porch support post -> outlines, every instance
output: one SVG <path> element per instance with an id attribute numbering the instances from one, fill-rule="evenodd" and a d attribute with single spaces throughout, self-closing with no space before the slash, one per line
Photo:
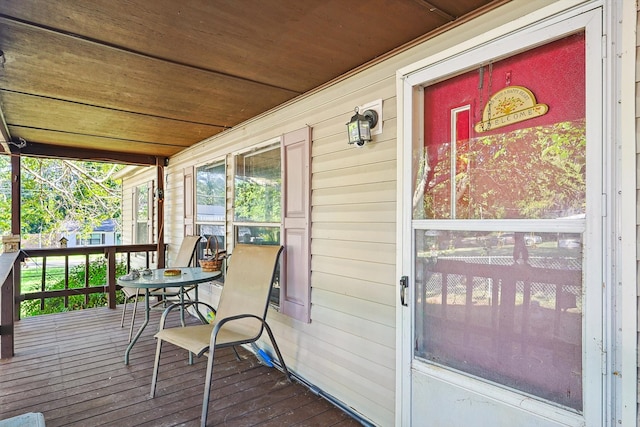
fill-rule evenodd
<path id="1" fill-rule="evenodd" d="M 11 158 L 11 235 L 21 235 L 21 159 L 20 155 L 12 153 Z M 20 320 L 21 271 L 20 264 L 17 260 L 13 272 L 13 278 L 12 282 L 14 299 L 13 303 L 14 305 L 13 314 L 15 322 Z M 19 249 L 21 246 L 21 242 L 19 242 Z"/>
<path id="2" fill-rule="evenodd" d="M 108 305 L 110 309 L 116 309 L 116 246 L 110 246 L 105 249 L 105 255 L 107 259 L 107 269 L 106 273 L 108 300 Z"/>
<path id="3" fill-rule="evenodd" d="M 157 230 L 158 230 L 157 241 L 158 268 L 164 268 L 166 263 L 165 254 L 164 231 L 164 172 L 165 158 L 158 157 L 156 159 L 157 175 Z"/>

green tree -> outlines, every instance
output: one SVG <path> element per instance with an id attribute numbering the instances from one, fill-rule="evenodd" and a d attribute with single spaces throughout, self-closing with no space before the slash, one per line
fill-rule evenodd
<path id="1" fill-rule="evenodd" d="M 65 232 L 68 225 L 73 224 L 80 228 L 81 232 L 89 232 L 104 220 L 112 218 L 118 220 L 121 216 L 121 183 L 114 178 L 114 174 L 121 169 L 122 165 L 97 162 L 88 162 L 27 157 L 21 157 L 21 233 L 51 235 Z M 0 156 L 0 212 L 0 227 L 3 233 L 10 231 L 10 156 Z"/>

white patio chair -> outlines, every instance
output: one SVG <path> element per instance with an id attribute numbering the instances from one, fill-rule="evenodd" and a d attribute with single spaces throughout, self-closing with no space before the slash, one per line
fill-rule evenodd
<path id="1" fill-rule="evenodd" d="M 163 314 L 160 323 L 160 330 L 155 336 L 158 340 L 153 372 L 150 396 L 155 397 L 162 345 L 165 341 L 189 351 L 190 360 L 193 353 L 197 356 L 208 355 L 201 418 L 201 427 L 206 424 L 213 370 L 215 349 L 253 343 L 261 337 L 263 330 L 266 330 L 286 378 L 291 379 L 272 332 L 266 321 L 270 294 L 280 254 L 284 248 L 280 246 L 264 246 L 239 244 L 234 248 L 232 265 L 228 269 L 217 310 L 202 302 L 190 301 L 184 304 L 203 304 L 215 312 L 215 318 L 211 324 L 185 326 L 165 329 L 165 324 L 168 314 L 180 304 L 168 307 Z"/>

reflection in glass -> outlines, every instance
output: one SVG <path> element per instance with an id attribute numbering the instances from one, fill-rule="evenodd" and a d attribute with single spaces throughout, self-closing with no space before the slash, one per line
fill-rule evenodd
<path id="1" fill-rule="evenodd" d="M 414 218 L 456 219 L 554 218 L 558 218 L 585 212 L 585 120 L 578 120 L 472 138 L 428 147 L 422 158 L 414 191 Z"/>
<path id="2" fill-rule="evenodd" d="M 196 222 L 224 222 L 226 210 L 226 178 L 225 165 L 222 161 L 221 163 L 212 164 L 201 166 L 196 169 Z"/>
<path id="3" fill-rule="evenodd" d="M 236 167 L 234 195 L 234 221 L 268 223 L 280 223 L 281 219 L 281 167 L 280 150 L 278 146 L 251 153 L 236 156 Z"/>
<path id="4" fill-rule="evenodd" d="M 149 243 L 149 188 L 148 184 L 142 184 L 137 187 L 135 193 L 136 197 L 135 201 L 136 205 L 135 220 L 135 243 L 142 244 Z"/>
<path id="5" fill-rule="evenodd" d="M 253 244 L 260 245 L 276 245 L 280 243 L 280 226 L 257 226 L 241 225 L 235 227 L 236 231 L 236 235 L 235 238 L 237 243 Z"/>
<path id="6" fill-rule="evenodd" d="M 436 230 L 416 230 L 416 270 L 415 321 L 416 338 L 415 357 L 462 371 L 577 410 L 582 410 L 582 237 L 580 233 L 515 233 Z"/>
<path id="7" fill-rule="evenodd" d="M 424 128 L 413 149 L 413 219 L 553 219 L 585 213 L 586 104 L 585 97 L 585 46 L 584 33 L 578 33 L 425 86 L 422 93 L 424 108 Z"/>

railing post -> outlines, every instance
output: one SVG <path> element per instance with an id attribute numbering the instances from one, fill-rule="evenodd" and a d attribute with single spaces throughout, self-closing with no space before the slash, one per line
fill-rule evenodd
<path id="1" fill-rule="evenodd" d="M 109 309 L 116 309 L 116 247 L 112 246 L 105 249 L 105 255 L 107 258 L 107 272 L 106 272 L 108 291 L 108 299 Z"/>
<path id="2" fill-rule="evenodd" d="M 22 291 L 21 287 L 22 273 L 22 263 L 25 259 L 24 254 L 21 250 L 18 256 L 14 262 L 13 271 L 14 307 L 14 321 L 19 321 L 21 318 L 21 313 Z"/>
<path id="3" fill-rule="evenodd" d="M 14 284 L 14 266 L 18 261 L 18 252 L 14 253 L 7 253 L 0 255 L 0 349 L 0 359 L 5 358 L 10 358 L 14 356 Z"/>
<path id="4" fill-rule="evenodd" d="M 0 291 L 0 359 L 5 358 L 9 358 L 14 356 L 14 330 L 13 307 L 13 274 L 9 273 L 7 277 L 1 286 Z"/>

